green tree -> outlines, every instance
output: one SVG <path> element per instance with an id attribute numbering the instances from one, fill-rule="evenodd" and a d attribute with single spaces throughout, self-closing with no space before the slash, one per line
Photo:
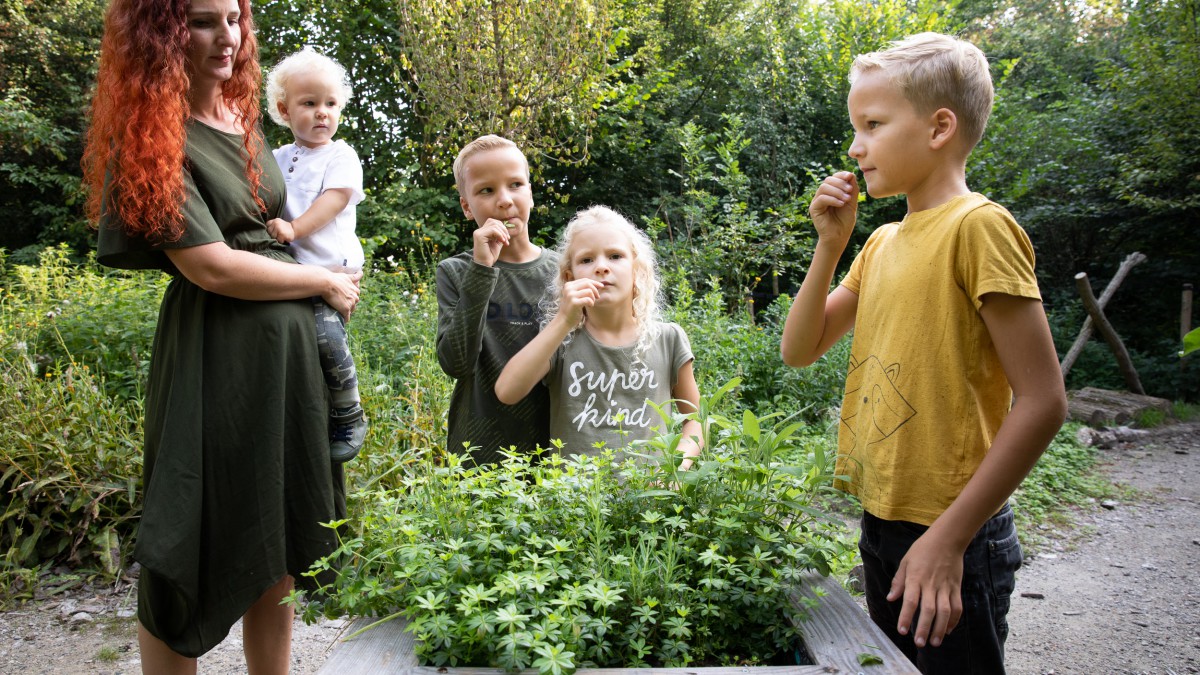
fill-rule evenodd
<path id="1" fill-rule="evenodd" d="M 358 206 L 358 235 L 365 240 L 367 250 L 381 257 L 395 256 L 414 265 L 426 264 L 458 246 L 460 216 L 451 179 L 433 170 L 423 170 L 422 149 L 437 133 L 422 122 L 412 95 L 413 85 L 402 42 L 397 38 L 401 4 L 390 0 L 322 0 L 267 0 L 255 4 L 262 61 L 265 71 L 296 50 L 308 45 L 338 61 L 347 69 L 355 95 L 344 113 L 338 136 L 357 150 L 364 167 L 364 186 L 369 197 Z M 266 134 L 274 147 L 291 141 L 290 130 L 267 121 Z"/>
<path id="2" fill-rule="evenodd" d="M 781 289 L 798 282 L 798 273 L 807 265 L 808 248 L 800 244 L 809 233 L 806 214 L 807 196 L 825 174 L 852 164 L 845 154 L 850 132 L 845 110 L 848 68 L 854 56 L 912 32 L 945 28 L 944 3 L 886 1 L 863 4 L 845 0 L 823 3 L 800 0 L 712 0 L 705 2 L 665 1 L 622 5 L 618 22 L 626 32 L 599 120 L 591 165 L 574 169 L 564 183 L 573 186 L 572 199 L 580 203 L 607 202 L 651 223 L 677 260 L 686 246 L 689 268 L 681 272 L 700 291 L 707 289 L 709 276 L 722 279 L 730 303 L 750 293 L 776 293 L 776 273 L 782 274 Z M 868 203 L 862 221 L 873 226 L 886 221 L 895 202 Z M 730 145 L 730 119 L 737 119 L 737 144 Z"/>
<path id="3" fill-rule="evenodd" d="M 1114 117 L 1120 119 L 1128 149 L 1119 159 L 1114 189 L 1118 197 L 1134 206 L 1156 215 L 1195 215 L 1200 207 L 1200 158 L 1195 151 L 1200 139 L 1200 26 L 1200 0 L 1158 0 L 1127 3 L 1129 17 L 1119 54 L 1101 70 L 1101 87 L 1112 94 Z"/>
<path id="4" fill-rule="evenodd" d="M 406 65 L 410 70 L 411 98 L 425 128 L 438 133 L 427 135 L 424 150 L 429 167 L 443 172 L 461 145 L 482 133 L 499 133 L 519 143 L 535 167 L 548 160 L 571 163 L 586 161 L 596 98 L 596 86 L 605 76 L 611 30 L 608 0 L 543 0 L 535 3 L 524 0 L 412 0 L 401 4 L 397 34 L 404 44 Z"/>
<path id="5" fill-rule="evenodd" d="M 13 249 L 33 244 L 69 241 L 79 251 L 91 245 L 83 216 L 79 161 L 82 154 L 82 134 L 87 122 L 85 112 L 92 84 L 105 3 L 101 0 L 63 0 L 51 3 L 28 0 L 1 0 L 0 5 L 0 219 L 6 224 L 0 231 L 0 247 Z"/>
<path id="6" fill-rule="evenodd" d="M 254 4 L 264 73 L 286 56 L 306 46 L 311 46 L 337 61 L 347 69 L 355 94 L 343 117 L 337 134 L 355 148 L 363 162 L 367 187 L 389 183 L 408 176 L 406 169 L 418 160 L 412 139 L 420 137 L 421 129 L 412 107 L 409 72 L 405 66 L 402 47 L 395 38 L 395 26 L 399 19 L 399 4 L 390 0 L 263 0 Z M 268 121 L 266 131 L 274 146 L 291 141 L 291 132 Z"/>
<path id="7" fill-rule="evenodd" d="M 987 132 L 969 165 L 970 185 L 1006 205 L 1028 231 L 1038 253 L 1038 272 L 1062 348 L 1072 340 L 1083 319 L 1073 280 L 1075 273 L 1088 272 L 1095 285 L 1103 284 L 1126 255 L 1137 250 L 1150 256 L 1126 281 L 1106 312 L 1132 352 L 1143 380 L 1158 395 L 1174 397 L 1196 396 L 1198 384 L 1186 381 L 1173 358 L 1178 337 L 1178 290 L 1200 266 L 1197 239 L 1191 235 L 1196 215 L 1196 160 L 1178 145 L 1195 140 L 1196 103 L 1190 93 L 1197 88 L 1195 3 L 1163 1 L 1120 4 L 1096 1 L 1045 0 L 1040 2 L 1000 3 L 972 25 L 974 35 L 997 64 L 997 103 Z M 1117 370 L 1106 350 L 1085 353 L 1069 384 L 1121 385 L 1096 379 Z"/>
<path id="8" fill-rule="evenodd" d="M 1121 207 L 1104 187 L 1112 172 L 1111 149 L 1104 136 L 1107 115 L 1105 98 L 1095 85 L 1097 69 L 1110 54 L 1114 16 L 1100 11 L 1083 12 L 1087 4 L 1049 0 L 1040 2 L 1002 3 L 972 27 L 971 35 L 993 61 L 996 100 L 986 133 L 968 163 L 969 185 L 1009 208 L 1029 233 L 1038 251 L 1038 271 L 1045 287 L 1066 289 L 1073 296 L 1073 275 L 1118 244 L 1111 224 L 1120 220 L 1117 212 Z"/>

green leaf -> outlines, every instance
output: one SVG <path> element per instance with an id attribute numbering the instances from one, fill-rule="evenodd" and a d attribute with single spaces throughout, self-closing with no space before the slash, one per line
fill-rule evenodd
<path id="1" fill-rule="evenodd" d="M 1180 357 L 1186 356 L 1200 348 L 1200 328 L 1192 330 L 1184 336 L 1183 343 L 1183 349 L 1180 353 Z"/>
<path id="2" fill-rule="evenodd" d="M 757 443 L 760 439 L 760 429 L 758 419 L 751 410 L 748 409 L 743 412 L 743 433 L 752 439 Z"/>
<path id="3" fill-rule="evenodd" d="M 864 666 L 871 665 L 883 665 L 884 663 L 883 659 L 879 656 L 874 654 L 864 652 L 857 655 L 857 660 L 859 664 Z"/>

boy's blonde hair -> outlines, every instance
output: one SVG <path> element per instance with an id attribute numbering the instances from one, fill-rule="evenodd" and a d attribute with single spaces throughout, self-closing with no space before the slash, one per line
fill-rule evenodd
<path id="1" fill-rule="evenodd" d="M 558 312 L 561 295 L 571 263 L 570 255 L 574 236 L 583 229 L 600 226 L 609 227 L 615 236 L 627 238 L 633 251 L 634 287 L 633 312 L 637 322 L 637 340 L 634 351 L 635 357 L 647 351 L 657 335 L 662 313 L 662 300 L 654 249 L 648 236 L 615 210 L 604 206 L 593 206 L 577 213 L 567 225 L 562 234 L 556 250 L 559 254 L 558 273 L 550 283 L 545 298 L 541 304 L 543 329 Z M 564 342 L 569 342 L 576 329 L 573 329 Z"/>
<path id="2" fill-rule="evenodd" d="M 876 70 L 882 70 L 919 112 L 925 115 L 943 107 L 953 111 L 957 117 L 960 135 L 966 140 L 968 150 L 973 149 L 982 137 L 993 105 L 994 91 L 987 58 L 977 46 L 958 38 L 926 31 L 895 42 L 886 50 L 859 55 L 852 64 L 850 78 L 852 84 L 860 75 Z"/>
<path id="3" fill-rule="evenodd" d="M 341 101 L 343 107 L 348 103 L 353 93 L 348 74 L 345 68 L 332 59 L 315 51 L 310 46 L 305 48 L 286 57 L 277 64 L 267 76 L 266 87 L 267 110 L 272 120 L 283 126 L 289 126 L 278 109 L 281 103 L 286 106 L 288 84 L 296 75 L 319 72 L 338 84 Z"/>
<path id="4" fill-rule="evenodd" d="M 463 172 L 464 167 L 469 158 L 480 153 L 500 149 L 514 148 L 520 151 L 519 147 L 512 140 L 493 134 L 488 134 L 475 139 L 463 147 L 459 152 L 453 164 L 453 174 L 457 189 L 460 195 L 464 194 Z"/>

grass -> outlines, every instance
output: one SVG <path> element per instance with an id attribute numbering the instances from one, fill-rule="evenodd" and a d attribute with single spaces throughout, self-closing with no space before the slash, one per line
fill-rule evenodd
<path id="1" fill-rule="evenodd" d="M 1175 418 L 1182 422 L 1187 422 L 1200 419 L 1200 404 L 1177 401 L 1173 403 L 1173 413 Z"/>
<path id="2" fill-rule="evenodd" d="M 1097 456 L 1095 447 L 1082 445 L 1076 439 L 1076 434 L 1082 425 L 1069 421 L 1059 432 L 1054 440 L 1013 496 L 1014 510 L 1018 531 L 1024 547 L 1035 550 L 1045 544 L 1046 538 L 1040 526 L 1070 527 L 1072 509 L 1099 499 L 1112 497 L 1118 488 L 1097 472 Z"/>

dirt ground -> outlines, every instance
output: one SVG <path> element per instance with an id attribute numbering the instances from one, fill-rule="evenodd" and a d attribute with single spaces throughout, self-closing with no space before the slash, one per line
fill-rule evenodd
<path id="1" fill-rule="evenodd" d="M 1078 510 L 1069 529 L 1043 531 L 1048 541 L 1020 572 L 1009 623 L 1008 668 L 1013 675 L 1136 673 L 1171 675 L 1200 672 L 1200 422 L 1159 427 L 1141 439 L 1100 451 L 1105 470 L 1129 496 Z M 140 672 L 133 616 L 134 594 L 129 584 L 107 589 L 83 588 L 0 613 L 0 673 L 47 675 L 129 675 Z M 344 622 L 334 621 L 308 626 L 296 621 L 291 672 L 297 675 L 316 673 L 342 631 Z M 199 672 L 206 674 L 244 674 L 239 624 L 220 646 L 200 659 Z"/>
<path id="2" fill-rule="evenodd" d="M 1007 646 L 1008 670 L 1015 675 L 1122 673 L 1173 674 L 1200 673 L 1200 422 L 1157 427 L 1143 440 L 1100 451 L 1107 472 L 1114 481 L 1135 491 L 1135 497 L 1080 510 L 1069 532 L 1048 532 L 1054 545 L 1033 558 L 1018 575 L 1017 590 L 1009 616 L 1011 631 Z"/>

